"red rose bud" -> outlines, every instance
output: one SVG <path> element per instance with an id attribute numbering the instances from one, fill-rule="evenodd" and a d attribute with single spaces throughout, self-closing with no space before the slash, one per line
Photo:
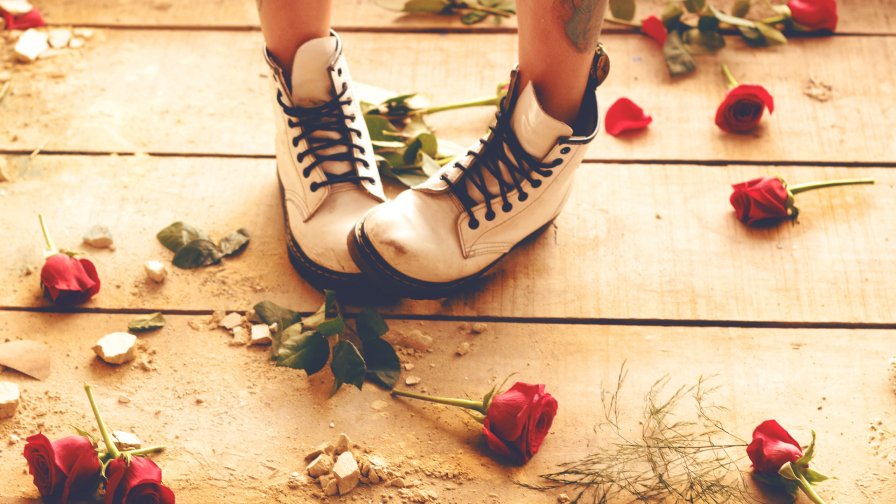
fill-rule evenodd
<path id="1" fill-rule="evenodd" d="M 82 498 L 90 496 L 95 492 L 100 474 L 101 465 L 93 444 L 88 438 L 81 436 L 69 436 L 52 442 L 41 433 L 28 437 L 23 452 L 35 485 L 46 502 L 67 503 L 70 498 Z"/>
<path id="2" fill-rule="evenodd" d="M 715 120 L 716 125 L 724 131 L 731 133 L 744 133 L 754 130 L 758 125 L 767 107 L 770 114 L 774 112 L 774 101 L 770 93 L 760 85 L 742 85 L 738 83 L 726 65 L 722 65 L 722 70 L 729 84 L 729 91 L 717 110 Z"/>
<path id="3" fill-rule="evenodd" d="M 782 466 L 789 462 L 796 462 L 803 454 L 802 448 L 780 424 L 774 420 L 767 420 L 759 425 L 753 432 L 752 442 L 747 446 L 747 453 L 753 465 L 754 471 L 767 475 L 777 475 Z"/>
<path id="4" fill-rule="evenodd" d="M 31 28 L 43 27 L 46 24 L 39 10 L 35 8 L 27 12 L 16 14 L 6 11 L 0 8 L 0 13 L 5 21 L 7 30 L 25 30 Z"/>
<path id="5" fill-rule="evenodd" d="M 160 504 L 175 504 L 175 496 L 173 491 L 161 483 L 162 475 L 161 469 L 150 459 L 142 457 L 132 457 L 128 465 L 123 458 L 117 458 L 111 461 L 106 469 L 107 486 L 104 504 L 121 504 L 150 502 Z"/>
<path id="6" fill-rule="evenodd" d="M 51 301 L 59 305 L 71 305 L 85 302 L 98 293 L 101 285 L 96 269 L 92 262 L 86 259 L 78 259 L 62 253 L 58 253 L 47 258 L 41 272 L 41 283 L 45 293 Z"/>
<path id="7" fill-rule="evenodd" d="M 483 426 L 483 433 L 490 448 L 497 453 L 521 464 L 531 459 L 538 451 L 549 431 L 558 408 L 558 403 L 555 398 L 545 391 L 545 384 L 529 384 L 517 382 L 508 390 L 493 397 L 487 411 Z"/>
<path id="8" fill-rule="evenodd" d="M 607 111 L 605 119 L 605 126 L 606 130 L 610 135 L 617 136 L 623 132 L 639 130 L 646 128 L 652 121 L 652 117 L 645 114 L 642 108 L 627 98 L 621 98 L 613 103 Z"/>
<path id="9" fill-rule="evenodd" d="M 656 41 L 662 48 L 665 44 L 668 34 L 667 30 L 663 22 L 655 16 L 650 16 L 642 20 L 641 32 Z"/>
<path id="10" fill-rule="evenodd" d="M 835 31 L 838 21 L 837 5 L 835 0 L 790 0 L 787 5 L 790 11 L 792 20 L 801 28 L 810 31 Z"/>
<path id="11" fill-rule="evenodd" d="M 795 204 L 795 195 L 807 191 L 822 188 L 838 186 L 865 184 L 874 184 L 874 179 L 847 179 L 806 183 L 790 186 L 782 179 L 778 177 L 763 177 L 732 185 L 733 191 L 729 200 L 735 210 L 738 220 L 749 225 L 764 221 L 789 217 L 795 219 L 799 212 Z"/>

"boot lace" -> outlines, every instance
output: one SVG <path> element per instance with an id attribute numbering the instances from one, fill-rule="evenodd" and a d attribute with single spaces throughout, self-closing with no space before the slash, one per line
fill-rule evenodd
<path id="1" fill-rule="evenodd" d="M 369 162 L 361 156 L 367 154 L 364 147 L 354 141 L 351 133 L 355 133 L 359 139 L 363 136 L 361 131 L 346 124 L 347 120 L 355 120 L 356 116 L 346 114 L 343 107 L 351 106 L 353 99 L 346 96 L 349 88 L 344 82 L 341 90 L 335 98 L 317 107 L 303 107 L 291 106 L 284 102 L 282 91 L 278 90 L 277 100 L 284 113 L 293 119 L 288 120 L 288 125 L 292 128 L 301 126 L 302 132 L 292 139 L 293 146 L 297 148 L 302 139 L 306 141 L 307 149 L 297 154 L 297 161 L 301 163 L 309 156 L 314 159 L 303 169 L 302 175 L 306 178 L 310 177 L 313 169 L 328 161 L 348 162 L 355 166 L 358 162 L 369 168 Z M 321 182 L 312 182 L 310 189 L 315 192 L 322 187 L 348 182 L 357 183 L 365 180 L 373 184 L 377 183 L 373 177 L 359 175 L 356 169 L 343 174 L 326 173 L 327 179 Z M 331 137 L 327 135 L 320 135 L 320 132 L 333 132 L 337 134 Z M 333 147 L 341 147 L 338 151 Z"/>
<path id="2" fill-rule="evenodd" d="M 470 194 L 471 188 L 483 196 L 486 207 L 485 220 L 490 221 L 495 219 L 496 213 L 493 207 L 493 200 L 500 198 L 502 212 L 510 212 L 513 207 L 509 197 L 511 192 L 517 190 L 517 201 L 522 202 L 527 200 L 529 196 L 522 188 L 522 183 L 527 180 L 533 188 L 538 188 L 542 182 L 532 176 L 551 177 L 553 168 L 563 163 L 561 158 L 545 163 L 527 153 L 520 143 L 512 129 L 508 116 L 503 108 L 496 113 L 495 125 L 489 127 L 491 133 L 488 137 L 479 139 L 481 146 L 478 151 L 471 150 L 466 153 L 472 158 L 468 165 L 458 162 L 453 165 L 462 172 L 453 182 L 445 174 L 440 177 L 462 204 L 469 218 L 468 225 L 470 229 L 477 229 L 480 224 L 472 209 L 479 204 Z M 487 177 L 494 179 L 498 185 L 498 194 L 492 194 L 487 185 Z M 506 168 L 510 180 L 506 180 L 502 172 L 502 165 Z"/>

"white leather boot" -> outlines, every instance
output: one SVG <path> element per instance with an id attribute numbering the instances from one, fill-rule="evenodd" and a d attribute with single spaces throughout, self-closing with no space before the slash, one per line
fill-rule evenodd
<path id="1" fill-rule="evenodd" d="M 345 236 L 364 213 L 385 200 L 367 128 L 358 103 L 352 92 L 352 82 L 342 48 L 342 41 L 334 31 L 329 36 L 308 41 L 296 51 L 289 81 L 266 51 L 266 58 L 274 73 L 277 166 L 286 225 L 288 250 L 291 261 L 296 270 L 315 287 L 335 289 L 351 288 L 360 285 L 364 278 L 347 251 Z"/>
<path id="2" fill-rule="evenodd" d="M 365 274 L 401 296 L 416 298 L 443 297 L 481 277 L 521 241 L 545 227 L 559 214 L 571 190 L 574 174 L 598 128 L 598 111 L 595 90 L 607 74 L 610 62 L 599 48 L 593 62 L 579 117 L 574 128 L 549 116 L 540 106 L 531 82 L 525 89 L 519 89 L 517 70 L 512 73 L 510 92 L 498 112 L 490 133 L 454 165 L 449 165 L 427 181 L 402 193 L 398 197 L 371 210 L 358 222 L 348 240 L 352 256 Z"/>

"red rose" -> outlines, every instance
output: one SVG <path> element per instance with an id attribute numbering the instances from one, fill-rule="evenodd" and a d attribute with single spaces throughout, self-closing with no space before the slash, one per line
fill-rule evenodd
<path id="1" fill-rule="evenodd" d="M 835 31 L 838 21 L 837 5 L 835 0 L 789 0 L 788 5 L 793 21 L 805 28 L 811 31 Z"/>
<path id="2" fill-rule="evenodd" d="M 624 132 L 645 129 L 652 121 L 652 117 L 644 113 L 643 109 L 628 98 L 620 98 L 610 106 L 606 113 L 605 122 L 605 128 L 608 134 L 616 136 Z"/>
<path id="3" fill-rule="evenodd" d="M 763 177 L 732 185 L 734 190 L 730 198 L 730 202 L 734 208 L 738 219 L 745 224 L 750 224 L 769 219 L 785 218 L 790 216 L 789 209 L 794 205 L 790 195 L 782 180 L 776 177 Z"/>
<path id="4" fill-rule="evenodd" d="M 715 123 L 723 130 L 730 133 L 741 133 L 748 132 L 756 128 L 763 115 L 765 108 L 768 108 L 770 115 L 774 110 L 774 103 L 773 98 L 763 86 L 742 84 L 730 90 L 716 112 Z"/>
<path id="5" fill-rule="evenodd" d="M 33 477 L 33 482 L 46 502 L 66 503 L 70 497 L 82 497 L 91 495 L 97 489 L 101 466 L 98 456 L 92 443 L 88 438 L 81 436 L 69 436 L 52 442 L 45 436 L 40 433 L 27 438 L 27 443 L 24 448 L 23 455 L 28 462 L 29 472 Z"/>
<path id="6" fill-rule="evenodd" d="M 747 453 L 753 464 L 754 471 L 767 475 L 777 475 L 780 468 L 788 462 L 795 462 L 803 455 L 803 451 L 798 442 L 794 440 L 790 434 L 774 420 L 767 420 L 759 425 L 754 431 L 752 441 L 747 448 Z"/>
<path id="7" fill-rule="evenodd" d="M 483 431 L 489 446 L 493 451 L 518 463 L 525 463 L 538 451 L 551 426 L 559 404 L 551 395 L 545 392 L 545 386 L 541 384 L 535 385 L 517 382 L 508 390 L 493 397 L 487 411 L 483 426 Z"/>
<path id="8" fill-rule="evenodd" d="M 661 20 L 655 16 L 650 16 L 642 20 L 641 32 L 658 42 L 660 46 L 664 46 L 668 35 L 667 29 Z"/>
<path id="9" fill-rule="evenodd" d="M 100 291 L 100 281 L 95 266 L 88 259 L 77 259 L 65 254 L 59 253 L 47 258 L 41 272 L 41 281 L 45 294 L 55 303 L 62 305 L 79 304 L 85 302 Z"/>
<path id="10" fill-rule="evenodd" d="M 34 7 L 31 11 L 16 15 L 15 15 L 0 8 L 0 15 L 6 21 L 6 30 L 25 30 L 31 28 L 42 27 L 46 24 L 39 10 Z"/>
<path id="11" fill-rule="evenodd" d="M 161 470 L 152 460 L 142 457 L 132 457 L 129 465 L 121 458 L 113 459 L 106 468 L 107 485 L 104 504 L 126 504 L 130 502 L 137 504 L 144 502 L 152 502 L 158 504 L 175 504 L 175 496 L 172 491 L 161 483 L 162 474 Z"/>

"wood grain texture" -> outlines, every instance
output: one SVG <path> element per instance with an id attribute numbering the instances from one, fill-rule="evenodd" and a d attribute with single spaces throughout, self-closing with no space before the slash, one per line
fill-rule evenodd
<path id="1" fill-rule="evenodd" d="M 69 152 L 137 152 L 271 155 L 273 127 L 267 66 L 262 62 L 260 37 L 256 33 L 113 30 L 100 33 L 83 52 L 66 53 L 34 64 L 13 66 L 12 88 L 0 108 L 0 149 L 29 151 L 41 145 L 47 150 Z M 702 56 L 697 74 L 672 83 L 655 44 L 646 38 L 616 35 L 603 38 L 613 59 L 613 73 L 599 93 L 604 110 L 620 96 L 630 97 L 655 118 L 648 131 L 617 139 L 601 133 L 587 157 L 596 160 L 706 161 L 738 160 L 787 162 L 892 163 L 896 156 L 890 125 L 896 124 L 896 108 L 884 105 L 896 101 L 896 88 L 887 80 L 856 78 L 872 68 L 896 66 L 896 38 L 864 37 L 801 40 L 784 47 L 764 50 L 746 49 L 734 40 L 723 58 L 743 82 L 761 82 L 776 97 L 776 114 L 766 118 L 756 134 L 726 135 L 712 121 L 726 90 L 715 56 Z M 516 56 L 514 35 L 350 34 L 344 36 L 355 79 L 390 89 L 425 93 L 441 104 L 489 95 L 506 78 Z M 494 111 L 481 108 L 441 114 L 431 121 L 445 138 L 466 144 L 481 136 Z M 834 86 L 834 100 L 820 104 L 802 93 L 809 74 Z"/>
<path id="2" fill-rule="evenodd" d="M 228 346 L 225 331 L 194 331 L 187 325 L 189 317 L 169 315 L 165 329 L 140 336 L 140 356 L 151 357 L 154 372 L 127 366 L 111 367 L 98 362 L 89 348 L 104 333 L 125 329 L 130 316 L 90 314 L 68 315 L 1 313 L 0 339 L 28 337 L 48 344 L 52 353 L 53 371 L 48 381 L 39 382 L 7 370 L 1 376 L 22 386 L 22 405 L 17 417 L 0 423 L 4 449 L 0 451 L 0 497 L 6 502 L 25 502 L 36 495 L 21 457 L 21 443 L 7 447 L 8 434 L 28 435 L 40 429 L 51 438 L 72 434 L 72 425 L 95 430 L 81 382 L 93 383 L 100 408 L 113 429 L 131 430 L 146 443 L 165 443 L 170 450 L 154 458 L 163 469 L 166 482 L 183 502 L 309 502 L 311 485 L 292 491 L 285 485 L 290 472 L 304 470 L 303 456 L 313 447 L 345 431 L 355 441 L 408 473 L 408 480 L 421 479 L 420 488 L 437 490 L 440 503 L 480 502 L 505 503 L 554 503 L 556 494 L 526 490 L 514 482 L 537 482 L 537 475 L 608 446 L 611 438 L 601 429 L 600 387 L 613 387 L 621 365 L 627 361 L 628 379 L 621 395 L 621 424 L 637 431 L 643 397 L 651 384 L 668 373 L 671 388 L 695 383 L 700 376 L 716 375 L 709 383 L 720 388 L 709 397 L 716 404 L 729 408 L 722 418 L 728 428 L 746 439 L 761 420 L 776 418 L 801 442 L 808 443 L 810 428 L 819 432 L 815 468 L 838 478 L 817 487 L 828 502 L 870 503 L 894 501 L 896 492 L 886 479 L 896 444 L 892 438 L 876 447 L 869 442 L 870 422 L 884 418 L 883 428 L 893 431 L 894 406 L 887 361 L 896 351 L 896 342 L 881 331 L 773 330 L 559 326 L 539 324 L 490 324 L 483 335 L 467 335 L 454 323 L 389 321 L 394 333 L 418 329 L 434 337 L 433 351 L 409 360 L 424 389 L 435 395 L 478 395 L 513 371 L 521 381 L 544 383 L 561 405 L 550 435 L 536 457 L 523 468 L 506 468 L 490 457 L 475 422 L 456 410 L 389 398 L 385 392 L 369 384 L 361 391 L 346 387 L 328 400 L 332 377 L 325 372 L 308 379 L 302 372 L 273 367 L 264 350 Z M 460 477 L 445 481 L 423 474 L 423 468 L 456 470 Z M 380 486 L 355 492 L 365 500 L 398 491 Z M 461 340 L 471 342 L 472 352 L 461 358 L 453 354 Z M 370 407 L 377 399 L 388 403 L 380 412 Z M 743 459 L 738 467 L 749 471 L 749 460 Z M 762 502 L 787 502 L 765 496 Z M 128 396 L 130 403 L 117 402 L 120 395 Z M 693 410 L 686 400 L 682 414 Z"/>
<path id="3" fill-rule="evenodd" d="M 496 269 L 484 286 L 443 301 L 409 302 L 386 307 L 391 313 L 469 316 L 863 323 L 896 323 L 896 305 L 890 293 L 896 275 L 894 199 L 896 170 L 880 169 L 671 165 L 663 166 L 585 164 L 580 168 L 573 196 L 553 228 L 516 251 Z M 106 282 L 102 292 L 86 307 L 202 310 L 217 309 L 246 309 L 263 299 L 311 311 L 321 302 L 318 294 L 295 276 L 287 260 L 274 160 L 108 156 L 38 156 L 21 180 L 1 186 L 0 234 L 14 238 L 0 242 L 0 255 L 8 266 L 0 271 L 0 306 L 43 306 L 36 276 L 23 276 L 24 269 L 41 265 L 41 243 L 36 215 L 41 210 L 47 218 L 60 246 L 78 250 L 81 234 L 95 224 L 110 225 L 119 247 L 115 252 L 89 250 Z M 876 186 L 837 188 L 798 195 L 801 219 L 769 229 L 750 229 L 738 223 L 728 202 L 730 184 L 766 174 L 779 174 L 793 183 L 863 176 L 877 177 Z M 218 237 L 239 227 L 249 228 L 253 241 L 243 256 L 224 262 L 223 266 L 191 271 L 173 269 L 161 288 L 144 278 L 142 263 L 150 259 L 170 260 L 171 254 L 156 241 L 155 233 L 177 219 L 191 223 Z"/>
<path id="4" fill-rule="evenodd" d="M 169 26 L 241 28 L 258 27 L 255 2 L 248 0 L 222 2 L 218 0 L 154 0 L 149 2 L 137 0 L 93 0 L 89 2 L 76 2 L 64 0 L 45 0 L 40 6 L 51 22 L 62 24 Z M 498 26 L 490 21 L 467 27 L 451 16 L 408 15 L 379 8 L 372 0 L 334 0 L 333 25 L 339 28 L 409 30 L 469 29 L 473 30 L 494 29 L 514 29 L 516 19 L 503 20 Z M 893 33 L 896 26 L 893 13 L 893 0 L 839 0 L 839 33 Z M 662 0 L 639 0 L 636 17 L 640 19 L 652 14 L 659 16 L 666 2 Z M 713 3 L 724 9 L 733 2 L 725 0 Z M 605 29 L 615 29 L 613 25 L 607 25 Z"/>

